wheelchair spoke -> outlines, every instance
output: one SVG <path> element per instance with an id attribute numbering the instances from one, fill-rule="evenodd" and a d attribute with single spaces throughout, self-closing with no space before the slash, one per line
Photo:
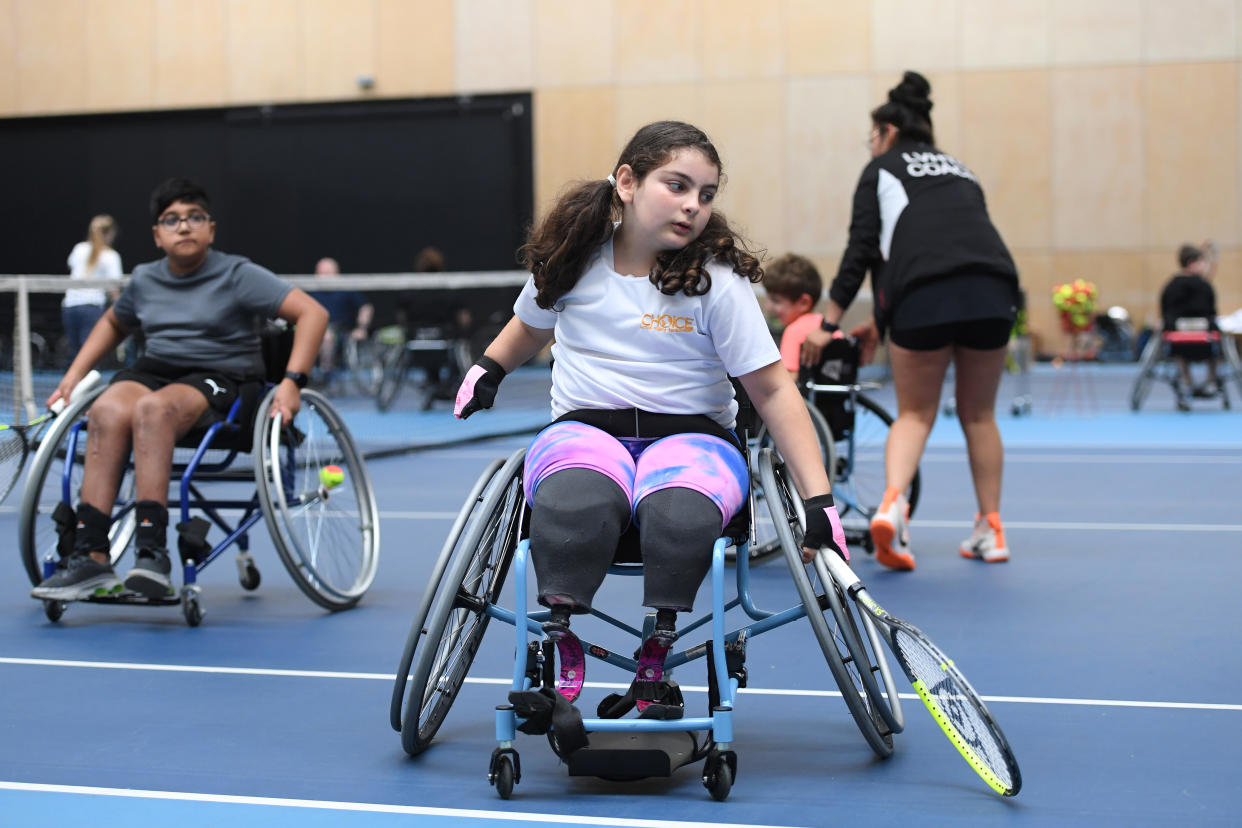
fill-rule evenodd
<path id="1" fill-rule="evenodd" d="M 266 474 L 274 515 L 268 523 L 286 566 L 306 593 L 329 608 L 341 608 L 356 602 L 372 581 L 378 557 L 378 515 L 365 469 L 339 416 L 320 395 L 310 390 L 303 395 L 303 406 L 291 428 L 269 427 L 262 470 Z M 326 466 L 340 466 L 340 482 L 322 483 L 321 473 Z"/>

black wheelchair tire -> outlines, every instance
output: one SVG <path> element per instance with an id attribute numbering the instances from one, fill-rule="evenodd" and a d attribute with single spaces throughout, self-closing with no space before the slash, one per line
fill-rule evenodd
<path id="1" fill-rule="evenodd" d="M 59 483 L 53 474 L 53 469 L 59 469 L 58 460 L 63 460 L 65 451 L 64 443 L 72 427 L 82 418 L 92 402 L 106 389 L 101 384 L 70 404 L 53 422 L 40 441 L 28 471 L 18 518 L 18 545 L 24 567 L 33 586 L 43 581 L 42 558 L 56 554 L 56 536 L 50 514 L 60 500 Z M 122 520 L 114 522 L 109 532 L 112 563 L 116 564 L 128 546 L 134 531 L 133 510 L 125 510 Z M 133 471 L 128 469 L 123 473 L 117 504 L 123 504 L 133 496 Z M 79 496 L 80 474 L 71 487 L 71 499 Z"/>
<path id="2" fill-rule="evenodd" d="M 373 581 L 379 558 L 379 515 L 371 482 L 361 455 L 341 415 L 322 394 L 310 388 L 301 391 L 302 409 L 293 425 L 301 424 L 300 443 L 292 431 L 280 427 L 270 414 L 275 388 L 262 401 L 257 414 L 253 445 L 254 471 L 258 499 L 271 540 L 284 566 L 300 590 L 319 606 L 334 611 L 350 608 L 358 603 Z M 301 492 L 310 492 L 316 481 L 309 476 L 313 466 L 317 472 L 322 460 L 343 466 L 347 488 L 333 496 L 319 492 L 318 502 L 327 505 L 351 492 L 357 512 L 355 524 L 359 531 L 357 561 L 349 583 L 339 583 L 325 574 L 328 561 L 318 550 L 304 550 L 293 529 L 301 524 L 290 516 L 299 508 L 310 510 L 315 497 L 302 504 L 300 494 L 291 507 L 289 493 L 300 483 Z M 305 431 L 309 419 L 318 417 L 329 443 L 325 448 L 314 442 L 314 457 L 307 445 L 316 436 Z M 308 455 L 289 480 L 285 480 L 287 452 L 300 450 Z M 331 514 L 323 519 L 321 526 L 349 527 L 351 521 L 334 520 Z M 347 542 L 356 543 L 352 533 Z M 295 479 L 301 471 L 303 480 Z"/>
<path id="3" fill-rule="evenodd" d="M 444 578 L 430 587 L 435 591 L 425 623 L 419 629 L 401 728 L 402 747 L 412 757 L 426 751 L 456 698 L 476 654 L 490 619 L 484 609 L 497 601 L 519 540 L 524 502 L 522 486 L 523 450 L 514 453 L 485 488 L 454 547 Z"/>
<path id="4" fill-rule="evenodd" d="M 407 352 L 404 347 L 394 347 L 383 356 L 382 374 L 376 389 L 376 403 L 379 411 L 387 411 L 395 401 L 405 381 L 409 368 Z"/>
<path id="5" fill-rule="evenodd" d="M 851 715 L 867 743 L 878 757 L 887 758 L 893 751 L 893 731 L 870 700 L 880 698 L 872 672 L 857 669 L 859 653 L 851 651 L 853 643 L 845 633 L 837 637 L 824 614 L 838 623 L 827 596 L 816 592 L 801 558 L 800 536 L 802 529 L 796 501 L 790 484 L 784 480 L 784 473 L 770 449 L 762 449 L 757 460 L 760 484 L 767 493 L 765 501 L 772 512 L 772 519 L 781 538 L 781 545 L 798 594 L 829 668 Z M 848 666 L 845 661 L 846 657 L 852 659 Z M 837 588 L 835 582 L 830 582 L 833 589 Z"/>

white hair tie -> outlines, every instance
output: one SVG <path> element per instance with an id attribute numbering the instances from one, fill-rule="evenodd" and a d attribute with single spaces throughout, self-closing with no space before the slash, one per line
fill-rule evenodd
<path id="1" fill-rule="evenodd" d="M 611 174 L 607 175 L 607 180 L 614 189 L 618 185 L 615 177 Z"/>

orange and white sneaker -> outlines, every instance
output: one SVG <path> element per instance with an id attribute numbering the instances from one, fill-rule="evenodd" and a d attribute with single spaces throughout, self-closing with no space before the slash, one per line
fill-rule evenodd
<path id="1" fill-rule="evenodd" d="M 990 562 L 1004 562 L 1009 560 L 1009 552 L 1005 540 L 1003 528 L 998 513 L 993 512 L 985 516 L 977 514 L 973 534 L 959 545 L 959 552 L 962 557 Z"/>
<path id="2" fill-rule="evenodd" d="M 885 491 L 880 507 L 871 520 L 870 531 L 874 543 L 876 560 L 883 565 L 893 569 L 906 571 L 915 569 L 915 559 L 910 550 L 908 527 L 909 506 L 904 495 L 894 488 L 890 488 Z"/>

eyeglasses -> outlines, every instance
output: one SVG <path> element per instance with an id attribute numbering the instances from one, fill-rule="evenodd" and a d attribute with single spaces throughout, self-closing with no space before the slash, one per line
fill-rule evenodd
<path id="1" fill-rule="evenodd" d="M 203 213 L 193 213 L 183 217 L 172 214 L 168 214 L 161 217 L 157 220 L 157 224 L 164 229 L 170 231 L 176 231 L 184 220 L 192 230 L 199 230 L 206 226 L 210 221 L 210 216 Z"/>

